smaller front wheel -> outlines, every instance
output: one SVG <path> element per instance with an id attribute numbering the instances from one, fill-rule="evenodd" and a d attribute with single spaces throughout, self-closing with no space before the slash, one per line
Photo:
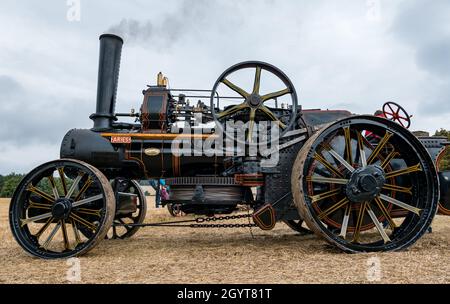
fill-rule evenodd
<path id="1" fill-rule="evenodd" d="M 36 168 L 24 177 L 15 192 L 11 201 L 9 213 L 10 226 L 13 235 L 19 244 L 25 251 L 34 256 L 47 259 L 64 258 L 81 255 L 87 252 L 97 245 L 104 237 L 111 226 L 115 213 L 115 204 L 114 193 L 108 180 L 98 169 L 86 163 L 76 160 L 62 159 L 46 163 Z M 90 231 L 87 235 L 81 231 Z"/>
<path id="2" fill-rule="evenodd" d="M 132 237 L 139 229 L 141 227 L 133 225 L 139 224 L 143 224 L 146 216 L 147 207 L 146 198 L 138 182 L 134 180 L 118 180 L 116 186 L 116 198 L 118 202 L 119 209 L 117 210 L 113 225 L 107 235 L 107 238 L 112 239 L 124 239 Z"/>

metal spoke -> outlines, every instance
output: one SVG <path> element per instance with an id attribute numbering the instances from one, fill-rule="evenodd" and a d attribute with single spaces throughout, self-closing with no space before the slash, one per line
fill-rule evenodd
<path id="1" fill-rule="evenodd" d="M 43 209 L 49 210 L 51 209 L 51 205 L 48 204 L 36 203 L 30 200 L 30 202 L 28 208 Z"/>
<path id="2" fill-rule="evenodd" d="M 288 88 L 286 88 L 286 89 L 271 93 L 264 95 L 261 98 L 263 102 L 264 102 L 268 100 L 280 97 L 285 95 L 291 93 L 291 90 Z"/>
<path id="3" fill-rule="evenodd" d="M 53 238 L 55 236 L 58 231 L 60 227 L 60 223 L 58 223 L 52 231 L 42 246 L 43 248 L 47 250 L 49 245 Z"/>
<path id="4" fill-rule="evenodd" d="M 117 228 L 114 224 L 112 227 L 113 231 L 113 239 L 116 239 L 118 236 L 117 232 Z"/>
<path id="5" fill-rule="evenodd" d="M 53 198 L 49 195 L 41 190 L 37 188 L 31 184 L 29 184 L 26 190 L 31 192 L 43 198 L 52 203 L 54 203 L 54 198 Z"/>
<path id="6" fill-rule="evenodd" d="M 84 175 L 84 173 L 82 172 L 80 172 L 74 181 L 69 190 L 65 196 L 66 199 L 69 199 L 72 195 L 78 185 L 79 182 Z"/>
<path id="7" fill-rule="evenodd" d="M 77 208 L 75 211 L 78 213 L 89 215 L 92 215 L 96 216 L 101 217 L 101 209 L 94 210 L 86 208 Z"/>
<path id="8" fill-rule="evenodd" d="M 372 164 L 373 162 L 380 153 L 389 140 L 393 135 L 394 134 L 388 131 L 387 131 L 384 136 L 380 141 L 377 146 L 372 152 L 367 161 L 368 164 Z"/>
<path id="9" fill-rule="evenodd" d="M 264 112 L 270 119 L 276 123 L 277 123 L 280 128 L 285 129 L 286 127 L 286 125 L 279 120 L 276 116 L 270 109 L 263 105 L 261 105 L 258 109 Z"/>
<path id="10" fill-rule="evenodd" d="M 344 198 L 338 202 L 319 214 L 318 213 L 318 218 L 322 220 L 323 218 L 336 211 L 342 207 L 348 204 L 349 202 L 348 198 Z"/>
<path id="11" fill-rule="evenodd" d="M 92 223 L 88 221 L 73 213 L 70 216 L 71 219 L 74 220 L 79 223 L 83 225 L 88 228 L 94 232 L 96 231 L 97 227 Z"/>
<path id="12" fill-rule="evenodd" d="M 366 167 L 367 165 L 366 155 L 364 149 L 364 145 L 362 136 L 358 131 L 358 146 L 361 163 L 363 167 Z"/>
<path id="13" fill-rule="evenodd" d="M 348 170 L 351 172 L 355 171 L 355 169 L 343 158 L 334 150 L 330 147 L 332 146 L 328 146 L 325 148 L 327 152 L 328 152 L 339 162 Z"/>
<path id="14" fill-rule="evenodd" d="M 391 161 L 391 160 L 400 155 L 398 152 L 394 151 L 392 151 L 383 161 L 381 164 L 381 166 L 384 170 L 387 166 Z"/>
<path id="15" fill-rule="evenodd" d="M 253 142 L 253 131 L 255 122 L 255 118 L 256 110 L 255 108 L 250 108 L 250 109 L 249 128 L 247 137 L 247 141 L 250 143 Z"/>
<path id="16" fill-rule="evenodd" d="M 73 208 L 81 206 L 86 204 L 103 198 L 103 194 L 98 194 L 98 195 L 78 201 L 74 202 L 72 205 Z"/>
<path id="17" fill-rule="evenodd" d="M 245 98 L 247 98 L 250 94 L 248 93 L 244 90 L 232 83 L 228 80 L 227 79 L 223 79 L 222 82 L 224 84 L 232 90 L 239 94 L 240 95 Z"/>
<path id="18" fill-rule="evenodd" d="M 129 226 L 128 227 L 127 223 L 126 223 L 120 218 L 118 219 L 120 223 L 124 225 L 123 227 L 125 227 L 127 231 L 129 231 L 133 228 Z"/>
<path id="19" fill-rule="evenodd" d="M 67 185 L 64 174 L 64 169 L 62 167 L 57 169 L 59 174 L 62 185 L 63 186 L 64 196 L 67 194 Z"/>
<path id="20" fill-rule="evenodd" d="M 326 167 L 329 170 L 337 176 L 340 177 L 344 177 L 344 176 L 338 169 L 333 166 L 321 155 L 316 152 L 313 157 L 316 160 Z"/>
<path id="21" fill-rule="evenodd" d="M 393 114 L 397 112 L 392 108 L 392 106 L 390 104 L 387 104 L 390 109 L 392 112 L 391 113 Z"/>
<path id="22" fill-rule="evenodd" d="M 84 193 L 90 186 L 93 182 L 92 178 L 90 177 L 88 177 L 87 181 L 85 183 L 79 191 L 75 199 L 74 200 L 74 201 L 78 201 Z"/>
<path id="23" fill-rule="evenodd" d="M 315 203 L 325 199 L 336 195 L 340 193 L 341 191 L 341 189 L 335 189 L 319 194 L 315 195 L 310 197 L 312 203 Z"/>
<path id="24" fill-rule="evenodd" d="M 55 200 L 59 199 L 60 196 L 59 195 L 56 185 L 55 181 L 52 175 L 51 175 L 47 177 L 51 185 L 52 189 L 52 190 L 54 197 Z"/>
<path id="25" fill-rule="evenodd" d="M 375 214 L 371 208 L 369 204 L 366 205 L 367 211 L 372 221 L 375 225 L 376 228 L 380 234 L 384 241 L 384 243 L 387 243 L 391 241 L 391 240 L 387 234 L 386 233 L 382 225 L 378 220 Z"/>
<path id="26" fill-rule="evenodd" d="M 70 219 L 70 221 L 73 231 L 76 243 L 74 247 L 75 249 L 79 244 L 83 243 L 81 241 L 81 239 L 77 226 L 76 228 L 76 224 L 74 220 L 72 219 Z"/>
<path id="27" fill-rule="evenodd" d="M 359 242 L 359 239 L 361 230 L 362 222 L 363 224 L 364 215 L 367 204 L 368 203 L 365 202 L 361 203 L 356 222 L 355 231 L 354 233 L 352 242 Z"/>
<path id="28" fill-rule="evenodd" d="M 305 179 L 308 181 L 321 183 L 338 184 L 345 185 L 347 184 L 349 180 L 348 179 L 334 178 L 330 178 L 318 176 L 310 176 Z"/>
<path id="29" fill-rule="evenodd" d="M 380 194 L 380 198 L 383 200 L 402 208 L 414 213 L 418 215 L 420 215 L 420 213 L 422 210 L 422 209 L 415 207 L 412 206 L 393 198 L 383 194 Z"/>
<path id="30" fill-rule="evenodd" d="M 340 236 L 345 239 L 346 237 L 348 226 L 348 224 L 350 216 L 351 209 L 349 204 L 347 204 L 346 209 L 344 215 L 343 221 L 341 226 L 341 230 L 339 236 Z"/>
<path id="31" fill-rule="evenodd" d="M 389 212 L 382 202 L 379 197 L 376 197 L 374 200 L 380 210 L 385 218 L 387 219 L 391 228 L 392 229 L 394 230 L 397 226 L 394 221 Z"/>
<path id="32" fill-rule="evenodd" d="M 224 117 L 228 116 L 235 113 L 248 107 L 249 106 L 245 103 L 240 103 L 242 104 L 236 105 L 218 114 L 217 117 L 220 119 Z"/>
<path id="33" fill-rule="evenodd" d="M 390 190 L 398 192 L 406 193 L 412 195 L 412 187 L 404 187 L 391 184 L 384 184 L 382 188 L 386 190 Z"/>
<path id="34" fill-rule="evenodd" d="M 351 142 L 351 132 L 350 127 L 345 127 L 343 128 L 344 132 L 345 144 L 346 158 L 348 163 L 351 164 L 353 163 L 352 151 Z"/>
<path id="35" fill-rule="evenodd" d="M 253 89 L 253 94 L 259 94 L 260 90 L 261 71 L 261 67 L 258 66 L 257 68 L 256 66 L 255 77 Z"/>
<path id="36" fill-rule="evenodd" d="M 52 213 L 50 212 L 43 214 L 29 218 L 23 219 L 20 220 L 21 224 L 21 228 L 29 223 L 44 219 L 46 219 L 52 216 Z"/>
<path id="37" fill-rule="evenodd" d="M 65 223 L 65 220 L 62 220 L 60 221 L 61 225 L 63 238 L 65 249 L 68 250 L 70 249 L 70 244 L 69 240 Z"/>
<path id="38" fill-rule="evenodd" d="M 45 232 L 48 227 L 49 227 L 53 220 L 53 217 L 50 217 L 46 222 L 34 236 L 38 239 L 39 239 L 41 235 Z"/>
<path id="39" fill-rule="evenodd" d="M 398 170 L 386 173 L 386 179 L 395 177 L 411 173 L 415 172 L 422 171 L 422 166 L 421 168 L 420 162 L 419 164 L 403 169 Z"/>

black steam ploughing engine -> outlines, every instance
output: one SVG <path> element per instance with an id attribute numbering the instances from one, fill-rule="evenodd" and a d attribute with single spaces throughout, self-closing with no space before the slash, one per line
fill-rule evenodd
<path id="1" fill-rule="evenodd" d="M 347 252 L 395 251 L 409 247 L 427 231 L 437 211 L 449 214 L 448 172 L 438 172 L 436 165 L 446 149 L 447 139 L 438 137 L 417 137 L 408 131 L 410 117 L 398 104 L 386 103 L 382 115 L 357 115 L 341 110 L 308 110 L 300 108 L 295 87 L 282 71 L 267 63 L 255 61 L 244 62 L 230 67 L 217 80 L 211 90 L 177 89 L 168 88 L 168 79 L 159 74 L 156 85 L 147 87 L 143 92 L 143 103 L 138 113 L 115 113 L 115 105 L 123 40 L 118 36 L 105 34 L 100 37 L 100 52 L 96 112 L 89 117 L 94 121 L 93 129 L 74 129 L 69 131 L 61 142 L 60 159 L 42 164 L 26 175 L 14 193 L 10 207 L 10 225 L 15 239 L 26 252 L 41 258 L 64 258 L 84 254 L 105 238 L 128 238 L 142 226 L 183 226 L 196 228 L 257 226 L 266 230 L 272 229 L 277 221 L 283 221 L 293 229 L 303 233 L 310 232 L 303 224 L 332 244 Z M 144 221 L 146 214 L 146 200 L 137 180 L 165 179 L 169 195 L 161 203 L 175 205 L 184 213 L 195 215 L 192 219 L 153 223 Z M 247 224 L 224 224 L 227 220 L 248 218 Z M 135 120 L 130 122 L 119 122 L 117 118 L 126 116 Z M 243 206 L 249 211 L 236 213 Z"/>

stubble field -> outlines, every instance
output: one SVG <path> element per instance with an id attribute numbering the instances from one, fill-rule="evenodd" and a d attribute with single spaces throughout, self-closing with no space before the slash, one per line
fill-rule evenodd
<path id="1" fill-rule="evenodd" d="M 345 254 L 331 247 L 313 235 L 301 236 L 280 222 L 274 230 L 266 232 L 255 228 L 250 232 L 249 228 L 217 229 L 163 228 L 142 228 L 132 239 L 122 240 L 105 240 L 86 255 L 79 258 L 81 279 L 78 283 L 450 283 L 450 217 L 437 216 L 433 224 L 433 233 L 426 235 L 407 251 L 393 253 L 371 254 Z M 0 199 L 0 283 L 70 283 L 67 275 L 73 264 L 65 260 L 42 260 L 28 256 L 14 240 L 9 229 L 8 218 L 9 200 Z M 149 209 L 146 221 L 171 217 L 165 209 Z M 243 218 L 242 223 L 248 222 Z"/>

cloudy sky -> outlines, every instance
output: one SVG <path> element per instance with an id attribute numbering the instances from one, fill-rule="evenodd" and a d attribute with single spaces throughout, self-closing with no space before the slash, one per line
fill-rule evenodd
<path id="1" fill-rule="evenodd" d="M 41 162 L 59 158 L 59 145 L 66 131 L 72 128 L 90 128 L 92 124 L 88 117 L 95 109 L 98 57 L 98 35 L 111 30 L 125 37 L 116 111 L 128 111 L 132 107 L 139 108 L 142 90 L 147 84 L 154 83 L 156 74 L 161 70 L 168 76 L 172 87 L 190 87 L 210 89 L 221 72 L 234 63 L 246 60 L 263 60 L 278 66 L 290 77 L 298 91 L 300 104 L 305 108 L 348 109 L 355 113 L 372 113 L 386 101 L 393 100 L 403 105 L 413 116 L 412 129 L 432 132 L 442 127 L 450 129 L 450 1 L 446 0 L 379 0 L 317 0 L 250 0 L 246 1 L 224 0 L 174 0 L 154 1 L 142 0 L 130 1 L 108 0 L 63 0 L 29 1 L 1 0 L 0 6 L 0 174 L 28 171 Z"/>

